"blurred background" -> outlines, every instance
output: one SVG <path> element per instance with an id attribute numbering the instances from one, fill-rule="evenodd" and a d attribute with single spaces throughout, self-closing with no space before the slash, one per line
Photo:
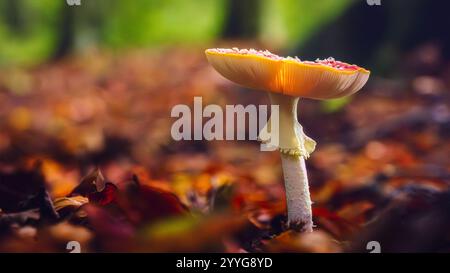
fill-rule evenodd
<path id="1" fill-rule="evenodd" d="M 367 241 L 379 241 L 384 252 L 449 251 L 450 144 L 449 140 L 450 36 L 448 13 L 450 2 L 417 0 L 376 1 L 354 0 L 164 0 L 84 0 L 76 1 L 54 0 L 0 0 L 0 251 L 66 252 L 66 242 L 73 240 L 81 242 L 83 251 L 101 252 L 108 251 L 329 252 L 366 251 Z M 204 104 L 268 104 L 263 92 L 244 89 L 225 80 L 209 66 L 204 56 L 204 50 L 213 47 L 263 48 L 284 56 L 299 56 L 303 61 L 331 57 L 372 70 L 371 77 L 365 88 L 352 97 L 326 101 L 301 100 L 299 118 L 306 132 L 318 142 L 317 149 L 308 162 L 316 230 L 311 234 L 299 234 L 285 229 L 284 189 L 278 152 L 259 152 L 259 143 L 250 141 L 173 141 L 170 135 L 172 106 L 179 104 L 193 105 L 193 96 L 202 96 Z"/>
<path id="2" fill-rule="evenodd" d="M 31 65 L 57 59 L 70 54 L 99 49 L 117 52 L 132 48 L 159 48 L 169 46 L 195 47 L 209 45 L 219 39 L 239 39 L 256 41 L 267 47 L 310 58 L 315 58 L 320 55 L 331 55 L 366 65 L 375 66 L 377 72 L 392 72 L 406 53 L 432 42 L 448 57 L 449 38 L 448 21 L 445 15 L 448 4 L 441 0 L 432 5 L 420 0 L 388 2 L 380 5 L 370 5 L 371 1 L 349 0 L 330 1 L 286 0 L 279 1 L 263 0 L 234 1 L 230 0 L 196 1 L 176 1 L 138 0 L 132 5 L 122 1 L 86 0 L 80 5 L 69 5 L 67 1 L 44 0 L 39 2 L 27 0 L 4 0 L 0 2 L 2 13 L 0 39 L 2 39 L 0 60 L 2 65 Z"/>

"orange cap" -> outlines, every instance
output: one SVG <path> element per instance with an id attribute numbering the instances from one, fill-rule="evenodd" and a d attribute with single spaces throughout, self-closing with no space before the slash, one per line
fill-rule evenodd
<path id="1" fill-rule="evenodd" d="M 360 90 L 366 83 L 370 75 L 370 71 L 355 65 L 351 65 L 343 62 L 335 61 L 332 57 L 324 60 L 308 61 L 302 61 L 296 57 L 294 58 L 289 57 L 285 58 L 271 53 L 268 51 L 259 51 L 252 49 L 207 49 L 205 52 L 208 60 L 213 67 L 224 77 L 236 83 L 249 88 L 258 89 L 298 97 L 302 97 L 314 99 L 326 99 L 337 98 L 353 94 Z"/>

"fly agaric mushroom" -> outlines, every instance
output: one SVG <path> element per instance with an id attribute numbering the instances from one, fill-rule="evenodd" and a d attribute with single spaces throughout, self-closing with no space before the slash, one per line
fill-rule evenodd
<path id="1" fill-rule="evenodd" d="M 260 51 L 252 49 L 222 49 L 218 48 L 205 50 L 208 61 L 221 75 L 230 80 L 245 87 L 267 91 L 272 105 L 279 105 L 279 118 L 278 122 L 279 134 L 278 148 L 281 156 L 286 195 L 289 227 L 311 233 L 313 227 L 311 203 L 305 161 L 314 150 L 316 142 L 303 133 L 303 129 L 297 119 L 297 104 L 300 97 L 320 100 L 338 98 L 352 94 L 360 90 L 368 80 L 370 72 L 366 69 L 329 58 L 324 60 L 308 61 L 302 61 L 296 57 L 281 57 L 268 51 Z M 269 121 L 259 135 L 259 140 L 267 142 L 270 138 L 270 124 L 274 121 Z"/>

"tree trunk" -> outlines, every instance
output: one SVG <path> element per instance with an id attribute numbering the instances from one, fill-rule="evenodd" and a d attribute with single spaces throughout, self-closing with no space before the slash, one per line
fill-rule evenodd
<path id="1" fill-rule="evenodd" d="M 259 31 L 259 20 L 261 1 L 259 0 L 230 0 L 229 3 L 228 15 L 225 24 L 225 28 L 223 34 L 223 38 L 252 38 L 258 35 Z"/>

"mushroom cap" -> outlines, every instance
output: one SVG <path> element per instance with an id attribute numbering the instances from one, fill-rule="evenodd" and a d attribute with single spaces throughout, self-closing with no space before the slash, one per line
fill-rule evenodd
<path id="1" fill-rule="evenodd" d="M 298 97 L 302 97 L 314 99 L 327 99 L 338 98 L 356 93 L 364 86 L 370 76 L 370 71 L 356 65 L 352 65 L 329 58 L 324 60 L 308 61 L 302 61 L 296 57 L 294 58 L 290 57 L 284 58 L 267 51 L 259 51 L 252 49 L 219 49 L 208 49 L 204 52 L 210 64 L 224 77 L 240 85 L 250 88 L 263 90 Z"/>

